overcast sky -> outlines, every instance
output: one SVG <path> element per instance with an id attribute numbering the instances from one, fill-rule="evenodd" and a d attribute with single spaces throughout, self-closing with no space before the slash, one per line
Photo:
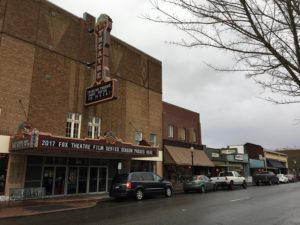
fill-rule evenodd
<path id="1" fill-rule="evenodd" d="M 172 104 L 200 113 L 200 117 L 202 132 L 202 142 L 209 147 L 224 147 L 231 145 L 243 144 L 247 142 L 258 144 L 268 149 L 285 148 L 300 148 L 300 122 L 298 125 L 296 120 L 300 118 L 300 104 L 276 105 L 261 99 L 268 96 L 254 81 L 245 78 L 245 74 L 217 72 L 207 66 L 206 63 L 221 65 L 228 65 L 232 63 L 231 56 L 223 52 L 205 48 L 196 48 L 190 49 L 172 45 L 165 42 L 179 40 L 183 37 L 181 33 L 173 27 L 148 21 L 140 18 L 146 13 L 151 15 L 155 13 L 148 0 L 51 0 L 49 1 L 80 17 L 86 12 L 96 17 L 103 13 L 107 14 L 113 19 L 113 28 L 111 33 L 118 38 L 161 61 L 163 68 L 163 100 Z"/>

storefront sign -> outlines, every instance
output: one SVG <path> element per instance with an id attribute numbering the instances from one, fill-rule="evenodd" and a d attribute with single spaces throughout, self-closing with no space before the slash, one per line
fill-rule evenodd
<path id="1" fill-rule="evenodd" d="M 113 153 L 128 154 L 138 156 L 138 155 L 143 156 L 157 156 L 157 152 L 155 148 L 139 146 L 135 146 L 128 144 L 123 144 L 118 141 L 115 145 L 107 144 L 105 140 L 72 140 L 70 139 L 47 136 L 43 136 L 39 135 L 39 142 L 38 149 L 57 150 L 64 150 L 89 151 L 93 151 L 107 153 Z"/>
<path id="2" fill-rule="evenodd" d="M 118 81 L 110 78 L 109 57 L 110 49 L 109 51 L 110 45 L 110 32 L 112 28 L 112 19 L 107 15 L 101 14 L 97 21 L 95 28 L 96 42 L 97 55 L 96 53 L 96 80 L 95 85 L 86 89 L 85 100 L 85 105 L 90 105 L 100 103 L 111 100 L 117 99 L 118 95 Z"/>
<path id="3" fill-rule="evenodd" d="M 242 161 L 244 160 L 244 156 L 242 155 L 235 155 L 235 160 L 239 160 Z"/>
<path id="4" fill-rule="evenodd" d="M 15 140 L 11 142 L 11 148 L 12 150 L 25 149 L 30 147 L 30 140 L 28 139 L 22 139 L 20 140 Z"/>
<path id="5" fill-rule="evenodd" d="M 115 99 L 118 97 L 118 91 L 117 93 L 118 87 L 118 81 L 113 79 L 107 82 L 102 83 L 98 85 L 93 86 L 86 89 L 85 104 L 86 105 L 90 105 L 99 103 Z"/>
<path id="6" fill-rule="evenodd" d="M 105 77 L 109 77 L 110 76 L 109 61 L 109 56 L 110 38 L 110 34 L 112 27 L 112 20 L 108 15 L 102 14 L 101 14 L 97 21 L 97 23 L 95 27 L 95 31 L 97 44 L 97 51 L 96 72 L 96 81 L 99 82 Z"/>
<path id="7" fill-rule="evenodd" d="M 219 153 L 212 153 L 212 157 L 215 158 L 219 158 Z"/>
<path id="8" fill-rule="evenodd" d="M 236 154 L 237 152 L 237 150 L 235 149 L 223 149 L 222 151 L 221 149 L 221 154 Z"/>

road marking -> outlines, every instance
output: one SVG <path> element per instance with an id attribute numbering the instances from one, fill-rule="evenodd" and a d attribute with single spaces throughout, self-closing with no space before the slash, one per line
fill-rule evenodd
<path id="1" fill-rule="evenodd" d="M 247 200 L 251 198 L 249 197 L 244 197 L 242 198 L 230 200 L 230 202 L 234 202 L 238 201 Z"/>

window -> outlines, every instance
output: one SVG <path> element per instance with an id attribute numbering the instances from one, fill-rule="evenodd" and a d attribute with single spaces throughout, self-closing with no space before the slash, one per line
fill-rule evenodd
<path id="1" fill-rule="evenodd" d="M 191 129 L 191 142 L 196 142 L 196 131 L 193 129 Z"/>
<path id="2" fill-rule="evenodd" d="M 186 129 L 184 128 L 179 128 L 179 140 L 186 140 Z"/>
<path id="3" fill-rule="evenodd" d="M 168 136 L 169 138 L 173 138 L 174 137 L 173 132 L 174 134 L 174 126 L 173 125 L 169 125 L 168 128 Z"/>
<path id="4" fill-rule="evenodd" d="M 156 138 L 156 134 L 150 134 L 150 141 L 149 141 L 151 145 L 156 145 L 157 141 Z"/>
<path id="5" fill-rule="evenodd" d="M 140 141 L 142 141 L 142 132 L 140 131 L 136 131 L 135 136 L 135 143 L 138 144 L 139 144 Z"/>
<path id="6" fill-rule="evenodd" d="M 66 137 L 77 138 L 81 137 L 80 136 L 81 119 L 81 115 L 77 113 L 68 113 L 67 117 L 66 130 Z"/>
<path id="7" fill-rule="evenodd" d="M 99 138 L 100 134 L 101 120 L 100 118 L 96 117 L 89 117 L 88 128 L 88 137 L 91 138 L 95 139 Z"/>

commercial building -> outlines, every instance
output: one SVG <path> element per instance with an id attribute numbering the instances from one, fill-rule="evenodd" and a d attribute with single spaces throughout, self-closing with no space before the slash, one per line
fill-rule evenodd
<path id="1" fill-rule="evenodd" d="M 245 152 L 247 153 L 249 157 L 249 161 L 250 175 L 252 176 L 256 174 L 258 172 L 266 170 L 266 165 L 264 155 L 264 150 L 262 146 L 250 143 L 246 143 L 244 146 Z"/>
<path id="2" fill-rule="evenodd" d="M 243 176 L 248 177 L 249 175 L 249 165 L 248 154 L 246 154 L 245 155 L 243 146 L 229 146 L 226 148 L 220 148 L 220 149 L 205 147 L 205 151 L 210 159 L 215 165 L 215 166 L 216 167 L 211 170 L 211 176 L 218 176 L 219 172 L 230 171 L 236 171 Z"/>
<path id="3" fill-rule="evenodd" d="M 210 174 L 210 169 L 214 167 L 214 165 L 209 159 L 203 150 L 201 135 L 200 117 L 199 113 L 191 111 L 169 103 L 163 102 L 163 134 L 164 156 L 164 176 L 173 182 L 173 184 L 181 183 L 185 179 L 193 174 Z"/>
<path id="4" fill-rule="evenodd" d="M 46 1 L 34 0 L 21 1 L 12 0 L 1 2 L 0 25 L 0 160 L 0 177 L 5 185 L 0 192 L 8 197 L 20 189 L 44 189 L 49 196 L 107 192 L 111 180 L 115 173 L 142 170 L 154 171 L 162 175 L 162 73 L 161 62 L 113 36 L 106 36 L 101 40 L 99 35 L 109 35 L 111 27 L 110 20 L 105 20 L 106 27 L 104 31 L 99 28 L 100 24 L 92 15 L 84 14 L 83 18 L 79 18 L 60 8 Z M 10 142 L 8 136 L 13 136 Z M 99 70 L 102 74 L 99 78 Z"/>
<path id="5" fill-rule="evenodd" d="M 287 155 L 288 159 L 288 169 L 289 173 L 294 174 L 300 174 L 300 149 L 279 149 L 281 150 L 276 150 L 276 152 L 279 152 Z"/>
<path id="6" fill-rule="evenodd" d="M 277 174 L 286 174 L 288 171 L 288 158 L 287 154 L 282 153 L 270 150 L 264 149 L 264 155 L 266 162 L 266 168 L 268 171 L 272 171 Z"/>

